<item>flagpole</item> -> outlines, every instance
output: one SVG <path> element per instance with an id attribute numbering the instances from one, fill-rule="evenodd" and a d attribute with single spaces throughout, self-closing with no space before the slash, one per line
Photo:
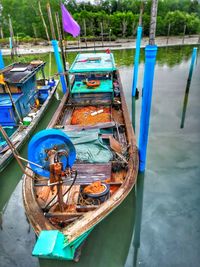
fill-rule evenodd
<path id="1" fill-rule="evenodd" d="M 57 66 L 58 72 L 60 76 L 60 80 L 62 87 L 63 94 L 65 94 L 67 91 L 67 87 L 65 78 L 64 73 L 64 71 L 60 56 L 59 51 L 58 45 L 58 41 L 56 40 L 56 36 L 54 27 L 52 17 L 50 4 L 48 2 L 47 6 L 48 16 L 50 25 L 51 33 L 53 40 L 51 42 L 54 50 L 54 54 Z"/>

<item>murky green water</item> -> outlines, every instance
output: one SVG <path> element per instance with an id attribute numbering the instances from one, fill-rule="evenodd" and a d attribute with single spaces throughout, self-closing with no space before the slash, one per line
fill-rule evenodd
<path id="1" fill-rule="evenodd" d="M 198 194 L 200 187 L 200 169 L 199 165 L 200 159 L 200 122 L 199 118 L 200 88 L 200 66 L 199 61 L 195 69 L 191 86 L 184 129 L 180 129 L 182 106 L 192 50 L 192 46 L 178 47 L 159 48 L 158 52 L 155 76 L 148 155 L 145 189 L 142 241 L 140 256 L 141 266 L 191 266 L 199 258 L 196 250 L 199 246 L 198 229 L 199 214 L 195 213 L 197 203 L 199 199 Z M 25 220 L 21 198 L 21 183 L 17 184 L 21 178 L 21 172 L 14 159 L 0 175 L 0 211 L 8 203 L 3 215 L 3 229 L 0 233 L 0 266 L 18 266 L 22 267 L 29 266 L 38 266 L 38 262 L 30 256 L 31 250 L 34 243 L 34 233 L 30 232 Z M 83 251 L 83 258 L 77 266 L 106 266 L 109 261 L 109 266 L 117 267 L 123 265 L 131 235 L 131 229 L 134 222 L 134 192 L 119 208 L 94 230 Z M 119 68 L 129 109 L 131 111 L 132 64 L 134 56 L 134 50 L 128 50 L 114 51 L 115 60 Z M 46 70 L 47 76 L 57 73 L 53 55 L 47 54 L 45 55 L 20 57 L 27 60 L 39 59 L 52 62 L 51 67 L 47 63 Z M 35 132 L 45 128 L 59 103 L 56 97 L 40 123 Z M 180 243 L 188 238 L 188 244 L 184 249 L 192 255 L 185 260 L 184 256 L 170 260 L 170 256 L 173 251 L 173 241 L 177 245 L 175 250 L 178 256 L 183 248 Z M 143 76 L 144 60 L 144 52 L 142 49 L 140 66 L 138 87 L 141 93 Z M 141 97 L 136 104 L 136 133 L 138 132 Z M 76 54 L 70 52 L 68 56 L 69 64 L 75 59 Z M 21 152 L 22 156 L 27 157 L 27 146 L 25 145 Z M 41 261 L 41 266 L 54 266 L 48 261 Z M 75 265 L 61 262 L 55 266 L 68 266 Z M 193 231 L 189 231 L 187 223 L 192 223 Z M 195 244 L 195 248 L 191 252 L 189 244 Z M 106 246 L 107 250 L 101 251 L 101 246 Z M 117 250 L 122 252 L 117 255 L 113 255 Z M 5 62 L 9 63 L 10 59 L 6 57 Z M 191 214 L 192 205 L 196 207 Z M 176 223 L 177 216 L 179 224 L 178 229 Z M 177 242 L 174 237 L 178 231 Z M 183 233 L 185 229 L 190 232 L 187 234 Z M 102 254 L 98 255 L 98 247 Z M 169 264 L 164 260 L 167 256 Z M 120 244 L 124 246 L 120 251 Z"/>

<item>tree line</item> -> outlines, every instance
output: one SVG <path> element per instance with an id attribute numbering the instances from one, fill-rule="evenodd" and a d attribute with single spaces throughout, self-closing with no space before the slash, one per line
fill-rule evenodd
<path id="1" fill-rule="evenodd" d="M 141 2 L 137 0 L 95 0 L 93 4 L 89 2 L 77 2 L 74 0 L 65 0 L 63 2 L 76 21 L 78 22 L 81 27 L 81 36 L 98 36 L 107 35 L 117 37 L 132 37 L 135 35 L 138 23 Z M 48 38 L 47 31 L 50 33 L 49 25 L 46 6 L 48 2 L 50 2 L 52 13 L 59 12 L 60 18 L 60 1 L 56 0 L 0 0 L 0 34 L 1 38 L 5 37 L 9 37 L 9 24 L 8 15 L 11 19 L 15 36 L 17 35 L 22 38 L 35 37 L 46 39 Z M 167 35 L 170 30 L 170 35 L 182 35 L 184 31 L 187 34 L 198 34 L 200 31 L 200 5 L 197 0 L 159 0 L 158 8 L 157 27 L 157 35 Z M 146 0 L 144 7 L 144 12 L 142 20 L 143 28 L 143 34 L 147 36 L 149 31 L 151 0 Z M 45 31 L 44 22 L 47 26 Z"/>

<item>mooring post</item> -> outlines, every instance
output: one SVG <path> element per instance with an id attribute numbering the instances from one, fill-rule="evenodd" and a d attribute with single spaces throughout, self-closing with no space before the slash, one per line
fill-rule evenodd
<path id="1" fill-rule="evenodd" d="M 66 83 L 65 76 L 62 64 L 60 57 L 59 51 L 58 48 L 58 41 L 56 40 L 52 40 L 51 42 L 54 50 L 54 54 L 57 66 L 58 72 L 60 76 L 60 79 L 62 87 L 63 94 L 65 94 L 67 92 L 67 88 Z"/>
<path id="2" fill-rule="evenodd" d="M 144 82 L 143 87 L 142 106 L 140 122 L 139 145 L 139 172 L 137 180 L 136 189 L 137 198 L 136 207 L 136 218 L 133 243 L 134 247 L 134 267 L 137 263 L 137 256 L 138 250 L 140 246 L 140 240 L 141 224 L 142 218 L 143 196 L 143 192 L 145 172 L 148 137 L 149 128 L 150 116 L 152 97 L 153 85 L 155 65 L 156 61 L 157 47 L 156 45 L 147 45 L 145 49 L 145 61 Z"/>
<path id="3" fill-rule="evenodd" d="M 155 44 L 155 37 L 157 17 L 157 12 L 158 0 L 152 0 L 151 13 L 150 29 L 149 38 L 149 44 L 145 48 L 145 59 L 144 78 L 142 98 L 142 107 L 140 121 L 139 144 L 139 172 L 136 185 L 136 217 L 133 240 L 134 252 L 133 266 L 137 266 L 137 260 L 138 252 L 140 245 L 140 238 L 142 217 L 143 197 L 146 161 L 149 127 L 152 97 L 153 85 L 155 67 L 157 51 L 157 47 Z"/>
<path id="4" fill-rule="evenodd" d="M 140 54 L 140 50 L 142 34 L 142 19 L 144 8 L 144 3 L 145 2 L 141 1 L 140 11 L 139 22 L 137 29 L 136 49 L 135 53 L 134 64 L 133 82 L 132 87 L 132 97 L 135 97 L 136 95 L 137 86 L 138 74 L 139 62 Z"/>
<path id="5" fill-rule="evenodd" d="M 136 91 L 137 87 L 138 73 L 139 66 L 140 50 L 141 41 L 142 33 L 142 26 L 138 26 L 137 31 L 136 49 L 135 53 L 134 66 L 133 78 L 132 91 L 132 124 L 134 131 L 135 129 L 135 109 Z"/>
<path id="6" fill-rule="evenodd" d="M 4 66 L 4 62 L 1 50 L 0 51 L 0 70 L 4 68 L 5 64 Z"/>
<path id="7" fill-rule="evenodd" d="M 190 87 L 193 71 L 195 63 L 197 56 L 197 47 L 194 47 L 193 50 L 191 60 L 189 72 L 186 86 L 184 99 L 183 106 L 181 121 L 181 123 L 180 128 L 184 128 L 185 117 L 187 108 L 188 99 Z"/>
<path id="8" fill-rule="evenodd" d="M 184 25 L 184 29 L 183 34 L 182 44 L 184 44 L 185 38 L 186 26 L 187 25 Z"/>
<path id="9" fill-rule="evenodd" d="M 171 26 L 170 22 L 168 25 L 168 30 L 166 43 L 168 46 L 170 32 Z"/>
<path id="10" fill-rule="evenodd" d="M 58 71 L 60 78 L 61 85 L 62 87 L 62 91 L 64 95 L 67 91 L 67 87 L 65 77 L 64 71 L 60 56 L 59 51 L 58 45 L 58 41 L 56 40 L 56 36 L 54 26 L 52 17 L 50 4 L 48 2 L 47 7 L 48 16 L 50 25 L 50 26 L 52 38 L 53 40 L 51 42 L 53 47 L 54 53 L 55 58 Z"/>
<path id="11" fill-rule="evenodd" d="M 141 1 L 140 10 L 139 23 L 137 29 L 137 33 L 136 46 L 134 62 L 133 82 L 132 87 L 132 125 L 135 132 L 135 120 L 136 114 L 135 115 L 136 106 L 136 102 L 135 104 L 136 98 L 137 88 L 138 74 L 139 64 L 140 54 L 140 50 L 142 34 L 142 19 L 144 8 L 144 3 L 145 2 Z"/>
<path id="12" fill-rule="evenodd" d="M 157 50 L 157 46 L 155 45 L 147 45 L 145 49 L 145 63 L 144 82 L 143 89 L 142 106 L 140 122 L 140 126 L 139 145 L 139 169 L 140 173 L 145 171 L 146 161 L 146 155 L 148 139 L 148 135 L 150 118 L 152 95 L 153 87 L 154 73 L 156 58 Z"/>
<path id="13" fill-rule="evenodd" d="M 193 49 L 191 61 L 189 73 L 188 80 L 192 81 L 191 80 L 192 76 L 195 63 L 197 56 L 197 47 L 194 47 Z"/>
<path id="14" fill-rule="evenodd" d="M 136 94 L 137 83 L 138 77 L 139 60 L 140 56 L 140 49 L 142 33 L 142 26 L 138 26 L 137 31 L 136 49 L 135 53 L 134 64 L 134 66 L 133 80 L 132 89 L 132 96 L 135 96 Z"/>

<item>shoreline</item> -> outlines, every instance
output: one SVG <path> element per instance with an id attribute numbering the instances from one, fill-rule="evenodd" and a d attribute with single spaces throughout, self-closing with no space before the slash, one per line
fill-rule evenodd
<path id="1" fill-rule="evenodd" d="M 85 42 L 81 42 L 78 49 L 78 41 L 67 41 L 68 52 L 85 51 L 104 50 L 108 48 L 112 50 L 130 49 L 134 49 L 136 45 L 136 39 L 118 39 L 115 41 L 110 41 L 112 42 L 107 41 L 103 42 L 104 47 L 101 42 L 87 42 L 88 49 Z M 200 45 L 199 40 L 200 37 L 197 35 L 190 36 L 186 35 L 184 39 L 180 36 L 170 36 L 168 40 L 168 45 L 167 42 L 167 37 L 156 37 L 156 45 L 159 47 L 173 46 L 196 45 Z M 28 43 L 26 44 L 19 44 L 17 50 L 19 55 L 39 54 L 53 52 L 52 46 L 44 43 L 46 42 L 42 42 L 36 45 Z M 1 49 L 3 57 L 4 56 L 10 55 L 10 49 L 8 45 L 7 47 Z M 144 48 L 148 43 L 149 37 L 143 37 L 141 43 L 141 48 Z"/>

